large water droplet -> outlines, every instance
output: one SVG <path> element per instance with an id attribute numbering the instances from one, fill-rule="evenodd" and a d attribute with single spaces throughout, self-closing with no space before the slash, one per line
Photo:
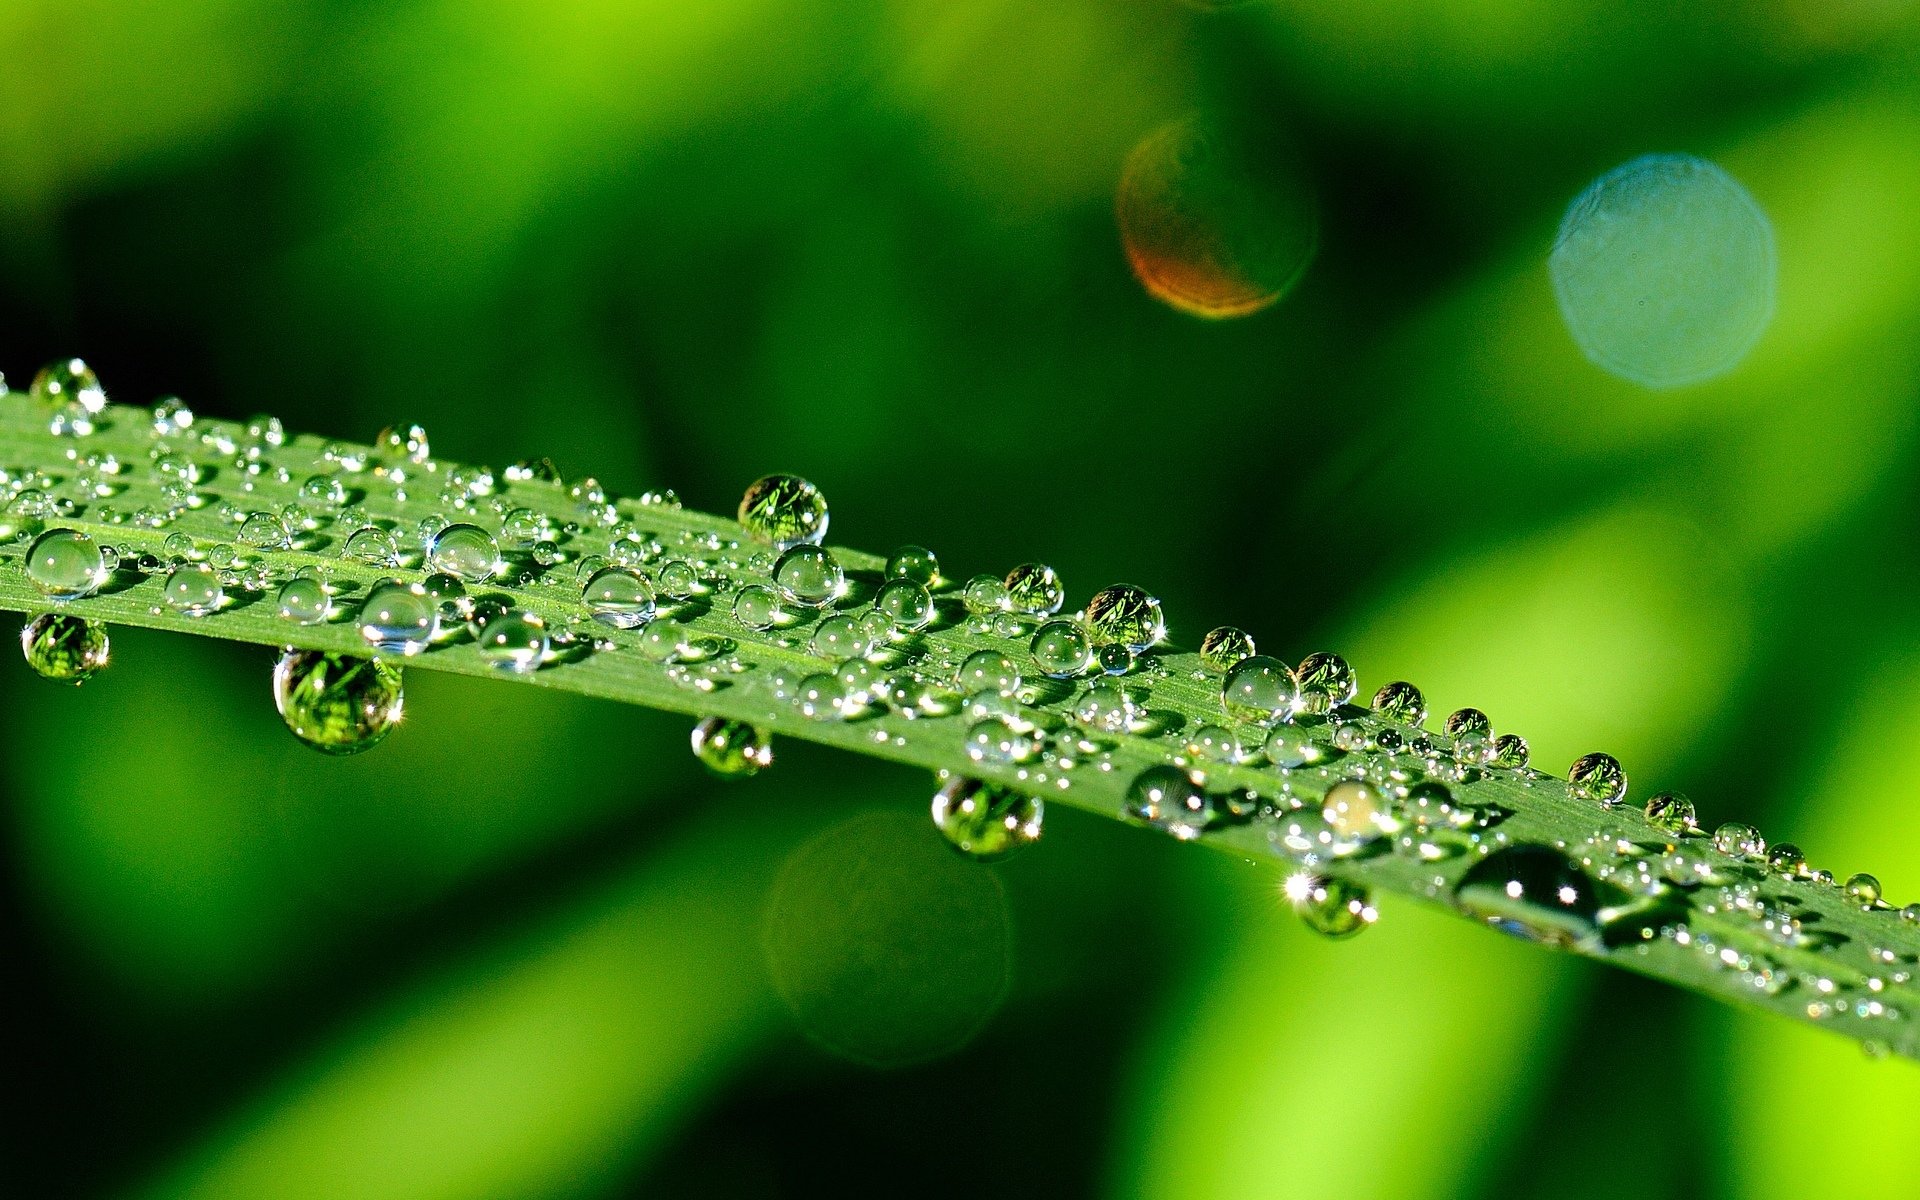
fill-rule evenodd
<path id="1" fill-rule="evenodd" d="M 1191 840 L 1200 837 L 1212 820 L 1212 806 L 1204 792 L 1185 771 L 1170 765 L 1162 764 L 1146 768 L 1133 779 L 1126 792 L 1124 814 L 1183 840 Z"/>
<path id="2" fill-rule="evenodd" d="M 1689 155 L 1662 154 L 1640 157 L 1601 176 L 1571 203 L 1548 261 L 1559 306 L 1574 340 L 1591 360 L 1611 373 L 1650 387 L 1671 387 L 1707 379 L 1731 369 L 1751 350 L 1772 316 L 1777 280 L 1772 225 L 1746 189 L 1717 165 Z"/>
<path id="3" fill-rule="evenodd" d="M 1252 148 L 1192 118 L 1164 126 L 1137 145 L 1126 160 L 1116 197 L 1116 213 L 1123 245 L 1133 271 L 1151 295 L 1177 309 L 1208 318 L 1241 317 L 1271 305 L 1289 290 L 1305 270 L 1317 242 L 1316 207 L 1298 169 L 1279 154 L 1256 154 Z"/>
<path id="4" fill-rule="evenodd" d="M 300 575 L 288 580 L 279 588 L 276 598 L 277 609 L 282 618 L 298 625 L 314 625 L 324 622 L 330 614 L 330 601 L 326 586 L 317 578 L 310 575 Z"/>
<path id="5" fill-rule="evenodd" d="M 726 778 L 741 778 L 754 775 L 772 763 L 771 741 L 763 730 L 746 722 L 719 717 L 708 717 L 698 723 L 691 733 L 691 748 L 697 759 L 714 774 Z"/>
<path id="6" fill-rule="evenodd" d="M 107 398 L 94 371 L 80 358 L 68 358 L 49 364 L 37 373 L 30 387 L 30 396 L 43 403 L 59 406 L 75 404 L 87 414 L 97 415 L 105 409 Z"/>
<path id="7" fill-rule="evenodd" d="M 1052 567 L 1039 563 L 1025 563 L 1012 568 L 1004 578 L 1005 604 L 1016 612 L 1037 616 L 1046 616 L 1058 612 L 1065 600 L 1064 588 Z"/>
<path id="8" fill-rule="evenodd" d="M 163 588 L 163 597 L 166 603 L 176 611 L 191 617 L 206 616 L 218 610 L 225 601 L 225 591 L 219 573 L 209 564 L 202 562 L 179 563 L 169 570 Z"/>
<path id="9" fill-rule="evenodd" d="M 999 785 L 956 776 L 946 781 L 934 795 L 931 812 L 935 826 L 952 847 L 975 860 L 997 859 L 1033 843 L 1041 837 L 1044 820 L 1044 803 L 1039 799 Z"/>
<path id="10" fill-rule="evenodd" d="M 439 630 L 438 606 L 421 585 L 387 581 L 372 588 L 362 604 L 358 619 L 361 636 L 379 650 L 405 656 L 418 654 L 428 646 Z"/>
<path id="11" fill-rule="evenodd" d="M 544 622 L 539 616 L 514 609 L 491 615 L 480 624 L 474 640 L 480 654 L 493 668 L 517 674 L 531 673 L 542 664 L 549 649 L 550 641 Z"/>
<path id="12" fill-rule="evenodd" d="M 1287 665 L 1268 656 L 1254 655 L 1239 660 L 1228 672 L 1222 684 L 1222 705 L 1227 714 L 1237 720 L 1268 724 L 1282 721 L 1291 715 L 1298 700 L 1299 694 L 1294 675 Z"/>
<path id="13" fill-rule="evenodd" d="M 1088 604 L 1085 618 L 1087 627 L 1097 644 L 1117 643 L 1136 653 L 1158 643 L 1165 637 L 1165 622 L 1160 601 L 1138 586 L 1122 584 L 1103 589 Z"/>
<path id="14" fill-rule="evenodd" d="M 1568 947 L 1598 936 L 1600 911 L 1604 903 L 1600 884 L 1560 852 L 1544 845 L 1524 844 L 1500 849 L 1469 868 L 1455 887 L 1454 901 L 1464 911 L 1509 934 L 1540 943 Z"/>
<path id="15" fill-rule="evenodd" d="M 368 749 L 383 739 L 402 715 L 404 699 L 401 670 L 384 662 L 322 652 L 289 650 L 281 655 L 273 674 L 274 704 L 290 731 L 302 741 L 328 754 L 345 755 Z"/>
<path id="16" fill-rule="evenodd" d="M 1357 681 L 1354 671 L 1340 655 L 1325 652 L 1308 655 L 1294 672 L 1299 688 L 1299 707 L 1306 713 L 1326 713 L 1351 701 L 1357 690 Z"/>
<path id="17" fill-rule="evenodd" d="M 787 549 L 775 563 L 772 573 L 773 582 L 788 601 L 808 607 L 824 607 L 842 595 L 845 589 L 844 572 L 828 551 L 816 545 L 800 544 Z"/>
<path id="18" fill-rule="evenodd" d="M 502 568 L 499 546 L 493 536 L 479 526 L 468 523 L 454 523 L 446 526 L 434 534 L 428 546 L 427 559 L 433 569 L 452 575 L 468 583 L 482 582 L 494 578 Z"/>
<path id="19" fill-rule="evenodd" d="M 1645 815 L 1650 824 L 1666 832 L 1683 834 L 1695 827 L 1696 815 L 1694 804 L 1686 797 L 1674 792 L 1662 792 L 1648 799 L 1645 806 Z"/>
<path id="20" fill-rule="evenodd" d="M 1043 674 L 1056 678 L 1074 678 L 1085 673 L 1092 664 L 1092 644 L 1085 631 L 1076 621 L 1054 620 L 1043 625 L 1035 632 L 1029 647 L 1033 662 Z"/>
<path id="21" fill-rule="evenodd" d="M 637 628 L 653 619 L 656 609 L 656 598 L 650 585 L 635 572 L 621 567 L 608 567 L 595 572 L 582 588 L 582 603 L 596 621 L 616 628 L 627 629 Z"/>
<path id="22" fill-rule="evenodd" d="M 770 475 L 757 480 L 746 489 L 738 509 L 738 521 L 753 538 L 783 551 L 804 544 L 818 544 L 824 539 L 829 523 L 828 506 L 820 491 L 809 481 L 794 475 Z"/>
<path id="23" fill-rule="evenodd" d="M 54 613 L 39 616 L 24 627 L 21 636 L 21 644 L 26 663 L 44 678 L 78 685 L 108 663 L 109 640 L 106 628 L 102 623 L 66 614 Z"/>
<path id="24" fill-rule="evenodd" d="M 42 594 L 55 601 L 68 601 L 92 595 L 106 582 L 109 574 L 102 548 L 86 533 L 71 529 L 57 528 L 46 531 L 33 541 L 27 552 L 26 572 L 30 580 Z"/>
<path id="25" fill-rule="evenodd" d="M 1569 770 L 1568 789 L 1572 795 L 1610 807 L 1620 802 L 1628 789 L 1628 777 L 1617 759 L 1608 754 L 1596 752 L 1588 754 L 1575 761 Z"/>

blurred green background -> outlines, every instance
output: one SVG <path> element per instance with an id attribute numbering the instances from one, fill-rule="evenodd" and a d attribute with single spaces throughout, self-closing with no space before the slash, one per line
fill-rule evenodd
<path id="1" fill-rule="evenodd" d="M 201 411 L 362 440 L 394 419 L 424 422 L 440 455 L 497 464 L 543 454 L 622 493 L 671 485 L 693 506 L 726 512 L 755 475 L 797 470 L 832 498 L 834 539 L 875 551 L 923 541 L 957 577 L 1040 558 L 1062 571 L 1073 604 L 1120 578 L 1155 590 L 1181 643 L 1230 620 L 1285 657 L 1338 648 L 1373 687 L 1402 676 L 1527 736 L 1549 770 L 1597 747 L 1622 756 L 1638 786 L 1688 790 L 1708 825 L 1741 815 L 1838 873 L 1874 869 L 1898 904 L 1920 896 L 1920 428 L 1920 17 L 1899 0 L 1759 0 L 1687 7 L 1646 0 L 1262 0 L 1221 11 L 1164 0 L 705 0 L 11 1 L 0 8 L 0 365 L 17 387 L 55 355 L 84 354 L 117 400 L 179 393 Z M 2 667 L 7 1086 L 0 1193 L 23 1196 L 422 1198 L 903 1194 L 1290 1197 L 1920 1195 L 1920 1072 L 1831 1037 L 1549 955 L 1389 897 L 1377 929 L 1335 945 L 1295 927 L 1266 872 L 1062 808 L 1039 847 L 989 871 L 983 922 L 949 924 L 954 987 L 904 992 L 883 949 L 941 897 L 901 875 L 850 922 L 830 888 L 788 892 L 779 927 L 876 938 L 878 962 L 794 1011 L 774 987 L 763 908 L 798 846 L 855 845 L 926 809 L 925 777 L 783 741 L 770 774 L 726 785 L 697 771 L 679 718 L 414 671 L 406 727 L 364 759 L 322 760 L 278 727 L 259 650 L 116 630 L 114 669 L 75 692 Z M 1564 206 L 1595 175 L 1648 150 L 1702 154 L 1741 179 L 1775 222 L 1778 314 L 1748 361 L 1713 384 L 1653 393 L 1603 375 L 1576 351 L 1555 310 L 1544 259 Z M 1203 322 L 1150 300 L 1130 274 L 1114 228 L 1114 185 L 1130 146 L 1196 108 L 1294 147 L 1322 210 L 1318 258 L 1279 306 L 1237 321 Z M 904 995 L 898 1036 L 944 1054 L 883 1070 L 836 1052 L 822 1022 Z"/>

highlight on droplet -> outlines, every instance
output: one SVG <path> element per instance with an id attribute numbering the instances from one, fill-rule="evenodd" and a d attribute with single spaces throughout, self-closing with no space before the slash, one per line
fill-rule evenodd
<path id="1" fill-rule="evenodd" d="M 1317 205 L 1297 160 L 1276 145 L 1262 146 L 1245 137 L 1236 137 L 1196 115 L 1157 128 L 1128 153 L 1116 193 L 1116 217 L 1123 245 L 1134 274 L 1151 295 L 1176 309 L 1212 320 L 1245 316 L 1269 307 L 1287 294 L 1304 274 L 1318 243 Z"/>
<path id="2" fill-rule="evenodd" d="M 1773 229 L 1764 211 L 1738 181 L 1714 163 L 1687 154 L 1641 156 L 1608 172 L 1590 184 L 1568 208 L 1548 260 L 1558 307 L 1575 342 L 1592 362 L 1616 376 L 1653 388 L 1669 388 L 1705 381 L 1730 371 L 1752 350 L 1773 315 L 1776 289 L 1776 256 Z"/>

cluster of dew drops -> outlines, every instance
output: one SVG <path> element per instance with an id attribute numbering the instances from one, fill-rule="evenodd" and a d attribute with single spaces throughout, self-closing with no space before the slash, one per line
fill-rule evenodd
<path id="1" fill-rule="evenodd" d="M 998 859 L 1041 837 L 1047 791 L 1068 792 L 1081 772 L 1117 770 L 1123 739 L 1147 739 L 1162 753 L 1127 783 L 1123 815 L 1186 841 L 1251 824 L 1290 866 L 1283 892 L 1310 928 L 1334 938 L 1358 933 L 1378 917 L 1367 890 L 1337 869 L 1340 862 L 1394 853 L 1424 865 L 1471 857 L 1464 873 L 1434 872 L 1429 892 L 1500 929 L 1545 944 L 1613 951 L 1672 941 L 1769 994 L 1804 988 L 1809 1016 L 1900 1017 L 1883 992 L 1909 980 L 1914 957 L 1875 945 L 1859 978 L 1783 967 L 1769 955 L 1719 944 L 1688 925 L 1697 912 L 1752 924 L 1753 944 L 1830 949 L 1842 942 L 1783 880 L 1831 888 L 1844 904 L 1891 913 L 1873 876 L 1857 873 L 1838 885 L 1787 842 L 1770 846 L 1752 826 L 1730 822 L 1707 835 L 1685 797 L 1661 792 L 1643 806 L 1655 838 L 1632 841 L 1599 829 L 1582 844 L 1515 841 L 1500 828 L 1510 811 L 1470 799 L 1471 784 L 1494 775 L 1537 787 L 1525 740 L 1466 707 L 1429 732 L 1421 689 L 1394 681 L 1359 708 L 1355 672 L 1338 654 L 1314 653 L 1293 666 L 1258 651 L 1248 632 L 1223 626 L 1204 636 L 1196 664 L 1162 653 L 1167 628 L 1159 600 L 1133 584 L 1109 586 L 1072 614 L 1059 575 L 1039 562 L 954 583 L 924 547 L 898 549 L 875 580 L 858 579 L 823 544 L 830 513 L 820 490 L 795 475 L 766 476 L 749 486 L 736 513 L 747 542 L 685 528 L 668 540 L 625 516 L 591 477 L 566 485 L 545 461 L 515 464 L 504 478 L 561 484 L 562 513 L 514 505 L 490 470 L 437 463 L 419 426 L 384 430 L 371 450 L 330 443 L 291 503 L 255 508 L 244 503 L 264 478 L 292 489 L 280 422 L 206 423 L 173 398 L 153 407 L 146 465 L 160 503 L 125 512 L 109 503 L 141 466 L 85 449 L 107 400 L 94 373 L 77 358 L 41 370 L 28 393 L 55 435 L 74 439 L 69 479 L 1 469 L 0 542 L 28 543 L 24 572 L 53 607 L 22 631 L 26 660 L 45 677 L 78 683 L 107 662 L 105 627 L 59 608 L 128 576 L 159 581 L 159 606 L 191 617 L 216 613 L 239 595 L 267 596 L 280 618 L 300 626 L 350 619 L 367 645 L 366 657 L 287 649 L 272 674 L 276 706 L 293 734 L 326 753 L 354 753 L 380 742 L 402 714 L 401 659 L 464 640 L 500 671 L 524 673 L 627 647 L 660 665 L 674 683 L 703 692 L 748 669 L 733 638 L 699 633 L 692 618 L 718 609 L 754 644 L 782 647 L 797 666 L 767 664 L 765 690 L 809 721 L 856 723 L 878 712 L 953 726 L 982 777 L 944 773 L 932 804 L 933 824 L 954 848 L 978 860 Z M 750 776 L 771 763 L 770 739 L 753 723 L 710 716 L 691 735 L 697 758 L 721 776 Z M 231 543 L 166 533 L 162 553 L 129 555 L 59 521 L 85 511 L 94 523 L 164 531 L 185 512 L 209 507 L 235 530 Z M 1617 759 L 1596 752 L 1573 763 L 1565 789 L 1571 800 L 1611 809 L 1624 803 L 1628 778 Z M 440 511 L 405 529 L 375 518 L 358 500 L 376 491 L 400 502 L 431 495 Z M 317 552 L 287 574 L 288 551 L 323 544 L 335 558 L 390 571 L 358 594 Z M 553 594 L 569 615 L 553 623 L 484 588 L 492 581 Z M 1153 704 L 1155 689 L 1198 690 L 1219 717 L 1198 725 Z M 637 497 L 641 509 L 679 507 L 670 491 Z M 875 739 L 903 741 L 897 724 L 875 723 Z M 1259 772 L 1260 788 L 1215 781 Z M 924 636 L 960 625 L 971 640 Z M 1920 904 L 1898 914 L 1920 923 Z"/>

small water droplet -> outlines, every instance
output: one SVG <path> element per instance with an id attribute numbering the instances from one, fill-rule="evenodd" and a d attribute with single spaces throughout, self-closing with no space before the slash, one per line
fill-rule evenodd
<path id="1" fill-rule="evenodd" d="M 1304 659 L 1294 673 L 1299 690 L 1298 706 L 1301 711 L 1313 714 L 1324 714 L 1351 701 L 1357 690 L 1357 679 L 1350 665 L 1337 654 L 1319 652 Z"/>
<path id="2" fill-rule="evenodd" d="M 697 759 L 713 774 L 726 778 L 741 778 L 754 775 L 772 763 L 771 741 L 763 730 L 746 722 L 720 717 L 709 717 L 696 724 L 691 735 L 691 748 Z"/>
<path id="3" fill-rule="evenodd" d="M 1088 603 L 1085 619 L 1086 625 L 1095 642 L 1119 644 L 1136 653 L 1162 641 L 1165 636 L 1165 621 L 1160 601 L 1141 588 L 1127 583 L 1104 588 Z"/>
<path id="4" fill-rule="evenodd" d="M 656 611 L 656 600 L 652 587 L 636 572 L 620 567 L 606 567 L 594 573 L 583 586 L 581 601 L 595 621 L 615 628 L 634 629 L 652 620 Z M 770 590 L 762 588 L 770 599 L 772 595 Z"/>
<path id="5" fill-rule="evenodd" d="M 342 550 L 344 557 L 383 567 L 397 566 L 399 559 L 398 547 L 392 534 L 377 526 L 369 525 L 355 531 L 348 538 Z"/>
<path id="6" fill-rule="evenodd" d="M 1712 844 L 1719 853 L 1733 857 L 1747 859 L 1762 859 L 1766 855 L 1767 843 L 1758 829 L 1749 824 L 1738 822 L 1727 822 L 1717 827 L 1712 838 Z"/>
<path id="7" fill-rule="evenodd" d="M 924 585 L 909 579 L 895 578 L 883 585 L 873 600 L 873 611 L 884 614 L 894 628 L 903 633 L 917 632 L 927 627 L 934 617 L 934 606 L 930 595 Z"/>
<path id="8" fill-rule="evenodd" d="M 909 580 L 930 589 L 940 586 L 942 582 L 937 558 L 932 551 L 918 545 L 907 545 L 899 548 L 888 558 L 885 568 L 886 578 Z"/>
<path id="9" fill-rule="evenodd" d="M 1393 681 L 1381 687 L 1374 696 L 1372 708 L 1384 718 L 1402 724 L 1417 727 L 1423 726 L 1427 716 L 1426 701 L 1420 689 L 1412 683 L 1404 681 Z"/>
<path id="10" fill-rule="evenodd" d="M 163 586 L 163 598 L 172 609 L 191 617 L 201 617 L 217 611 L 224 603 L 225 593 L 219 573 L 209 564 L 188 562 L 174 566 L 169 572 Z"/>
<path id="11" fill-rule="evenodd" d="M 1874 908 L 1883 898 L 1882 886 L 1876 876 L 1861 871 L 1848 877 L 1843 886 L 1843 892 L 1851 900 L 1865 908 Z"/>
<path id="12" fill-rule="evenodd" d="M 1666 832 L 1684 834 L 1693 828 L 1696 822 L 1696 811 L 1691 801 L 1683 795 L 1671 792 L 1662 792 L 1648 799 L 1645 806 L 1645 814 L 1649 823 Z"/>
<path id="13" fill-rule="evenodd" d="M 946 781 L 934 795 L 931 812 L 935 826 L 950 845 L 968 857 L 983 861 L 999 858 L 1040 840 L 1044 823 L 1044 803 L 1040 798 L 1020 793 L 1000 785 L 962 777 L 954 777 Z"/>
<path id="14" fill-rule="evenodd" d="M 1283 893 L 1293 904 L 1295 911 L 1307 926 L 1323 936 L 1336 939 L 1352 936 L 1377 921 L 1378 914 L 1371 902 L 1368 890 L 1357 884 L 1300 870 L 1289 876 L 1283 883 Z"/>
<path id="15" fill-rule="evenodd" d="M 1004 697 L 1011 697 L 1019 690 L 1022 680 L 1016 664 L 1006 656 L 994 650 L 982 650 L 971 653 L 961 665 L 956 680 L 959 690 L 970 695 L 985 689 Z"/>
<path id="16" fill-rule="evenodd" d="M 301 575 L 288 580 L 279 588 L 276 599 L 278 613 L 283 619 L 302 626 L 314 625 L 324 622 L 330 613 L 330 603 L 327 590 L 320 580 L 310 575 Z"/>
<path id="17" fill-rule="evenodd" d="M 1084 629 L 1076 622 L 1068 620 L 1053 620 L 1043 625 L 1035 633 L 1029 645 L 1032 660 L 1042 673 L 1053 678 L 1074 678 L 1086 673 L 1092 663 L 1092 645 Z"/>
<path id="18" fill-rule="evenodd" d="M 518 674 L 533 672 L 542 664 L 549 650 L 549 640 L 544 621 L 537 615 L 510 609 L 483 622 L 475 638 L 480 655 L 496 669 Z"/>
<path id="19" fill-rule="evenodd" d="M 80 358 L 67 358 L 49 364 L 37 373 L 30 386 L 30 395 L 35 400 L 51 406 L 75 405 L 86 414 L 97 415 L 105 409 L 107 398 L 95 372 Z"/>
<path id="20" fill-rule="evenodd" d="M 469 583 L 483 582 L 494 578 L 502 568 L 499 546 L 493 536 L 479 526 L 468 523 L 452 523 L 444 526 L 431 536 L 427 550 L 427 560 L 434 570 L 449 574 Z"/>
<path id="21" fill-rule="evenodd" d="M 1125 796 L 1124 814 L 1182 840 L 1192 840 L 1200 837 L 1212 820 L 1212 806 L 1205 793 L 1186 772 L 1165 763 L 1146 768 L 1131 781 Z"/>
<path id="22" fill-rule="evenodd" d="M 1602 900 L 1599 883 L 1563 854 L 1545 845 L 1521 844 L 1497 850 L 1468 869 L 1454 889 L 1454 900 L 1460 909 L 1511 935 L 1549 945 L 1569 947 L 1598 937 Z"/>
<path id="23" fill-rule="evenodd" d="M 1004 580 L 1005 602 L 1013 611 L 1033 616 L 1049 616 L 1059 611 L 1065 600 L 1064 588 L 1052 567 L 1039 563 L 1024 563 L 1010 570 Z"/>
<path id="24" fill-rule="evenodd" d="M 1291 716 L 1299 700 L 1299 692 L 1293 672 L 1286 664 L 1267 656 L 1253 655 L 1240 660 L 1227 673 L 1222 685 L 1221 700 L 1225 712 L 1234 719 L 1266 725 L 1281 721 Z"/>
<path id="25" fill-rule="evenodd" d="M 828 551 L 816 545 L 802 543 L 785 550 L 773 566 L 772 577 L 774 584 L 788 601 L 807 607 L 819 608 L 830 604 L 845 592 L 845 579 L 843 570 Z"/>

